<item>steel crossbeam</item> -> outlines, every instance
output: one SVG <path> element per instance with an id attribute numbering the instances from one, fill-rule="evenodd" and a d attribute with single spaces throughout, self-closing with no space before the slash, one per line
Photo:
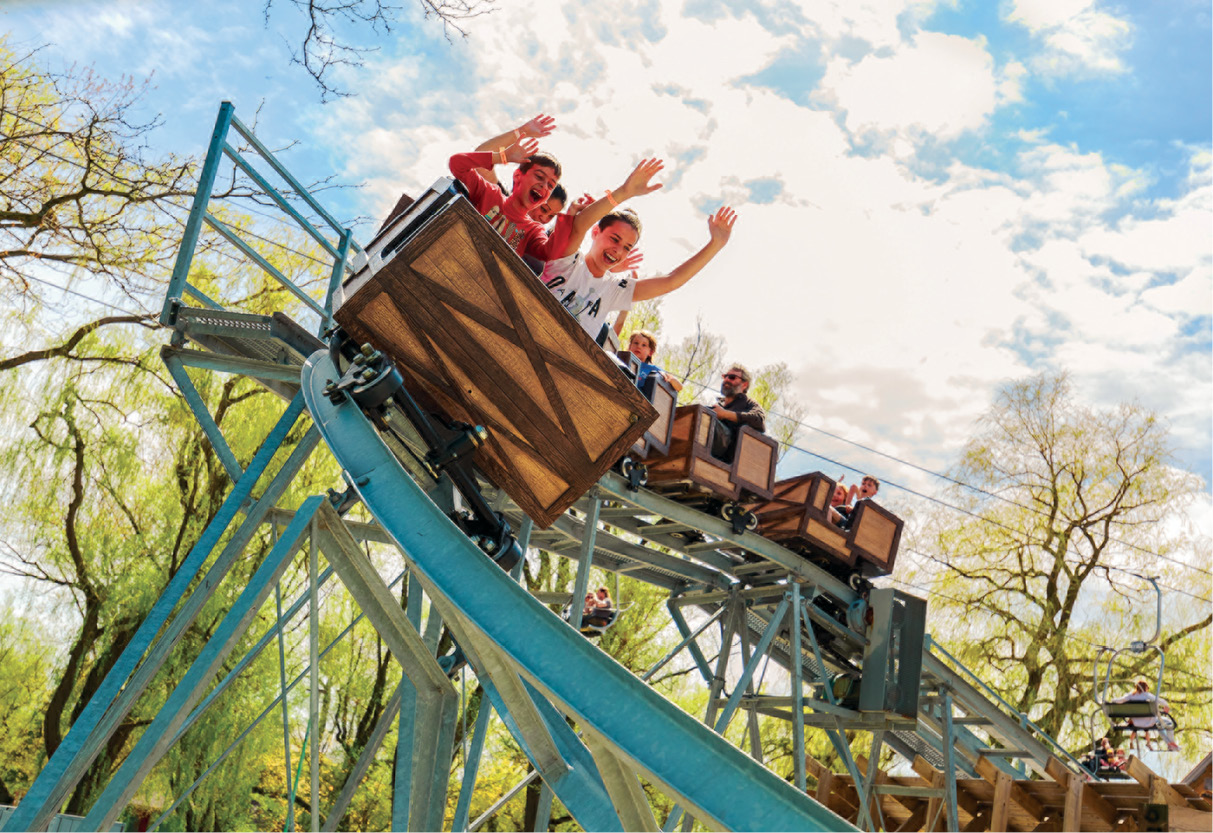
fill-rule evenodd
<path id="1" fill-rule="evenodd" d="M 314 513 L 327 502 L 320 495 L 306 500 L 291 523 L 254 574 L 189 669 L 95 803 L 84 822 L 87 828 L 97 830 L 108 829 L 141 785 L 146 776 L 172 744 L 178 727 L 183 723 L 192 707 L 202 698 L 205 688 L 249 625 L 297 550 Z"/>
<path id="2" fill-rule="evenodd" d="M 492 646 L 547 697 L 552 698 L 607 739 L 625 756 L 646 769 L 644 774 L 710 824 L 733 828 L 762 829 L 848 828 L 846 822 L 778 778 L 710 732 L 644 685 L 544 608 L 487 559 L 444 515 L 430 508 L 429 500 L 402 470 L 353 403 L 331 404 L 323 394 L 324 379 L 334 376 L 326 355 L 317 353 L 304 368 L 303 390 L 315 420 L 372 514 L 393 535 L 437 595 L 430 595 L 452 628 L 458 628 L 455 615 L 471 620 Z M 743 796 L 723 794 L 717 785 L 735 781 L 748 784 Z M 680 761 L 696 760 L 693 771 L 670 760 L 669 750 L 681 750 Z M 476 665 L 475 645 L 470 652 L 466 633 L 460 643 Z"/>
<path id="3" fill-rule="evenodd" d="M 231 538 L 202 581 L 157 642 L 155 638 L 251 494 L 302 411 L 303 401 L 298 396 L 287 408 L 221 506 L 101 684 L 3 829 L 7 831 L 38 830 L 44 829 L 137 700 L 212 593 L 253 534 L 269 508 L 273 506 L 320 439 L 317 431 L 309 430 Z"/>

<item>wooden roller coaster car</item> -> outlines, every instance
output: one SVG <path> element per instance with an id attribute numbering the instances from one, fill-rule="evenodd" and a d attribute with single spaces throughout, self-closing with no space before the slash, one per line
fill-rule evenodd
<path id="1" fill-rule="evenodd" d="M 678 406 L 674 413 L 668 454 L 651 454 L 646 460 L 649 488 L 686 502 L 733 503 L 744 500 L 770 500 L 772 496 L 778 445 L 774 439 L 747 426 L 739 426 L 733 460 L 729 463 L 712 455 L 713 438 L 720 425 L 712 410 L 702 405 Z"/>
<path id="2" fill-rule="evenodd" d="M 377 234 L 356 274 L 344 283 L 335 319 L 353 340 L 372 343 L 396 362 L 414 399 L 450 420 L 486 426 L 489 437 L 474 455 L 475 465 L 541 527 L 549 526 L 636 443 L 658 414 L 607 353 L 597 345 L 449 180 L 442 180 Z"/>
<path id="3" fill-rule="evenodd" d="M 747 508 L 758 517 L 758 531 L 765 537 L 802 554 L 841 577 L 856 573 L 866 577 L 889 575 L 893 572 L 903 521 L 871 500 L 860 500 L 855 504 L 850 529 L 842 529 L 829 520 L 830 499 L 836 488 L 836 482 L 819 472 L 809 474 L 779 481 L 774 485 L 772 498 L 751 504 Z"/>
<path id="4" fill-rule="evenodd" d="M 659 374 L 651 373 L 639 388 L 642 393 L 652 404 L 657 414 L 657 418 L 633 445 L 629 452 L 632 458 L 642 462 L 650 456 L 664 456 L 669 453 L 678 394 Z M 638 373 L 639 363 L 635 356 L 627 351 L 619 351 L 616 355 L 634 377 Z"/>

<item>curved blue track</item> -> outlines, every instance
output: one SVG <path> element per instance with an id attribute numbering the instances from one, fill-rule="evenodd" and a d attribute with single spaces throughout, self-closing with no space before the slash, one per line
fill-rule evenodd
<path id="1" fill-rule="evenodd" d="M 588 725 L 641 774 L 657 782 L 710 826 L 738 830 L 854 830 L 848 822 L 789 785 L 647 686 L 552 613 L 486 557 L 438 508 L 398 463 L 358 408 L 349 400 L 334 406 L 323 393 L 326 381 L 338 377 L 326 353 L 318 352 L 310 358 L 302 373 L 303 395 L 321 434 L 372 514 L 407 554 L 429 584 L 474 627 L 504 652 L 519 673 L 565 712 Z"/>

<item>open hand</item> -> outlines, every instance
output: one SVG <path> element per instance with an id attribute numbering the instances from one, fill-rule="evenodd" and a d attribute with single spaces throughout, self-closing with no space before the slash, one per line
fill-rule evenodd
<path id="1" fill-rule="evenodd" d="M 631 270 L 633 280 L 637 279 L 637 275 L 634 270 L 642 261 L 644 257 L 643 253 L 637 250 L 633 250 L 625 257 L 608 270 L 613 273 L 618 273 Z"/>
<path id="2" fill-rule="evenodd" d="M 724 206 L 708 219 L 709 230 L 711 241 L 722 246 L 729 241 L 732 229 L 737 217 L 736 213 L 730 206 Z"/>
<path id="3" fill-rule="evenodd" d="M 505 150 L 506 161 L 511 163 L 520 164 L 537 151 L 539 146 L 536 140 L 528 138 L 515 143 Z"/>
<path id="4" fill-rule="evenodd" d="M 554 117 L 548 116 L 542 113 L 536 116 L 519 128 L 519 132 L 522 136 L 536 139 L 544 137 L 552 133 L 556 126 Z"/>
<path id="5" fill-rule="evenodd" d="M 569 217 L 573 218 L 584 209 L 593 203 L 596 200 L 589 194 L 584 192 L 583 196 L 574 201 L 568 208 L 566 212 Z"/>
<path id="6" fill-rule="evenodd" d="M 664 163 L 661 159 L 643 159 L 628 177 L 620 190 L 628 197 L 645 195 L 663 187 L 661 183 L 650 184 L 649 180 L 663 169 Z"/>

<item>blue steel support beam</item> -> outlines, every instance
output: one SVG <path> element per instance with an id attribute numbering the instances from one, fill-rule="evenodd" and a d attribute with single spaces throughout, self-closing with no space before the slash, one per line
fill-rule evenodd
<path id="1" fill-rule="evenodd" d="M 585 528 L 578 568 L 570 611 L 569 623 L 576 630 L 580 630 L 584 609 L 584 598 L 588 590 L 590 573 L 594 551 L 601 500 L 594 494 L 590 500 L 585 523 Z"/>
<path id="2" fill-rule="evenodd" d="M 352 401 L 332 404 L 324 394 L 325 381 L 335 375 L 327 355 L 320 351 L 309 359 L 302 374 L 303 390 L 314 419 L 369 510 L 409 556 L 414 567 L 456 612 L 474 624 L 544 695 L 562 704 L 572 716 L 587 723 L 677 800 L 685 802 L 706 823 L 731 829 L 848 830 L 851 825 L 761 766 L 656 693 L 545 608 L 480 551 L 429 499 L 404 471 Z"/>
<path id="3" fill-rule="evenodd" d="M 546 833 L 550 824 L 553 794 L 551 789 L 545 782 L 541 782 L 540 793 L 534 826 L 532 830 Z"/>
<path id="4" fill-rule="evenodd" d="M 146 776 L 171 745 L 177 728 L 202 696 L 206 686 L 245 631 L 294 555 L 314 515 L 327 499 L 322 496 L 313 496 L 304 502 L 295 518 L 252 576 L 199 655 L 146 730 L 96 802 L 83 823 L 84 829 L 107 830 L 141 785 Z"/>
<path id="5" fill-rule="evenodd" d="M 281 195 L 279 191 L 267 180 L 235 149 L 229 143 L 225 142 L 222 147 L 223 153 L 246 174 L 267 195 L 307 233 L 334 258 L 338 257 L 337 251 L 329 241 Z"/>
<path id="6" fill-rule="evenodd" d="M 358 787 L 368 771 L 396 720 L 397 712 L 401 707 L 403 688 L 411 683 L 404 677 L 386 704 L 367 742 L 347 777 L 340 793 L 326 815 L 322 831 L 329 833 L 338 829 Z M 393 807 L 393 819 L 395 816 L 395 807 Z"/>
<path id="7" fill-rule="evenodd" d="M 544 781 L 561 800 L 582 826 L 588 830 L 623 830 L 621 822 L 611 805 L 610 797 L 592 756 L 569 726 L 563 715 L 512 668 L 503 653 L 462 617 L 431 588 L 426 589 L 434 604 L 441 609 L 457 639 L 464 649 L 494 708 Z"/>
<path id="8" fill-rule="evenodd" d="M 327 222 L 334 231 L 340 234 L 346 231 L 343 227 L 310 193 L 277 159 L 274 155 L 239 119 L 232 115 L 231 124 L 254 148 L 266 161 L 295 191 L 317 214 Z"/>
<path id="9" fill-rule="evenodd" d="M 763 633 L 743 671 L 714 727 L 716 732 L 723 735 L 742 698 L 771 642 L 783 623 L 790 599 L 785 595 Z"/>
<path id="10" fill-rule="evenodd" d="M 367 556 L 331 506 L 322 508 L 320 539 L 328 560 L 351 595 L 372 622 L 415 690 L 416 703 L 413 712 L 408 824 L 410 829 L 433 830 L 441 827 L 451 760 L 455 723 L 458 713 L 458 696 L 451 683 L 417 633 Z M 409 692 L 407 686 L 402 693 L 402 710 Z"/>
<path id="11" fill-rule="evenodd" d="M 321 323 L 321 331 L 331 323 L 333 312 L 333 295 L 339 286 L 346 272 L 346 265 L 353 234 L 347 230 L 342 233 L 339 241 L 338 250 L 335 254 L 334 264 L 325 296 L 324 309 L 324 319 Z"/>
<path id="12" fill-rule="evenodd" d="M 714 676 L 708 665 L 707 660 L 695 640 L 697 636 L 704 628 L 700 628 L 693 634 L 680 608 L 673 597 L 667 603 L 667 608 L 676 627 L 683 638 L 701 675 L 706 683 L 710 685 Z M 716 615 L 721 614 L 727 610 L 727 606 L 722 606 Z"/>
<path id="13" fill-rule="evenodd" d="M 319 763 L 321 742 L 319 721 L 319 645 L 320 621 L 319 603 L 317 518 L 313 516 L 309 528 L 308 582 L 309 586 L 309 663 L 311 667 L 309 699 L 309 719 L 308 724 L 313 741 L 309 756 L 310 770 L 310 820 L 312 833 L 319 833 Z M 332 518 L 333 522 L 340 524 L 340 519 Z"/>
<path id="14" fill-rule="evenodd" d="M 789 618 L 791 657 L 791 695 L 792 699 L 794 774 L 796 787 L 802 791 L 806 790 L 806 770 L 804 724 L 803 685 L 803 664 L 800 660 L 802 654 L 800 608 L 801 610 L 800 583 L 790 582 L 791 605 L 788 614 Z"/>
<path id="15" fill-rule="evenodd" d="M 759 724 L 757 711 L 753 709 L 746 709 L 746 714 L 748 741 L 750 746 L 750 756 L 760 763 L 763 762 Z M 748 625 L 739 630 L 741 652 L 743 667 L 749 664 L 752 656 L 756 664 L 764 654 L 760 652 L 751 653 L 749 629 Z M 755 694 L 753 678 L 745 684 L 745 692 L 747 696 Z M 759 691 L 761 686 L 762 675 L 759 675 Z M 769 664 L 769 656 L 766 660 Z"/>
<path id="16" fill-rule="evenodd" d="M 174 355 L 171 348 L 165 347 L 161 349 L 161 357 L 178 387 L 179 391 L 202 429 L 233 484 L 237 483 L 244 473 L 220 428 L 214 420 L 196 387 L 178 357 Z"/>
<path id="17" fill-rule="evenodd" d="M 647 682 L 662 668 L 690 644 L 725 612 L 726 608 L 721 607 L 693 632 L 688 633 L 683 639 L 660 660 L 641 676 L 641 680 Z"/>
<path id="18" fill-rule="evenodd" d="M 283 628 L 292 620 L 308 598 L 308 593 L 303 593 L 286 611 L 286 617 L 278 615 L 278 620 L 261 637 L 235 665 L 198 705 L 177 731 L 177 737 L 172 740 L 177 742 L 203 714 L 213 701 L 225 691 L 266 648 L 277 633 L 280 650 L 283 645 Z M 330 568 L 320 575 L 321 587 L 327 581 L 333 572 Z"/>
<path id="19" fill-rule="evenodd" d="M 285 700 L 280 694 L 267 706 L 190 786 L 179 796 L 174 801 L 148 829 L 154 832 L 167 818 L 214 770 L 218 768 L 245 738 Z M 324 658 L 334 647 L 344 639 L 366 615 L 361 612 L 349 623 L 345 629 L 326 645 L 319 657 Z M 310 672 L 310 666 L 303 669 L 287 686 L 288 695 Z M 405 577 L 402 571 L 388 586 L 393 587 Z M 196 708 L 191 720 L 198 714 Z"/>
<path id="20" fill-rule="evenodd" d="M 212 215 L 208 213 L 203 216 L 205 222 L 258 266 L 324 320 L 325 314 L 323 307 L 287 278 L 282 273 L 255 250 L 232 229 Z"/>
<path id="21" fill-rule="evenodd" d="M 227 570 L 217 569 L 229 549 L 233 557 L 245 546 L 233 538 L 207 575 L 202 588 L 195 592 L 148 658 L 139 668 L 139 675 L 128 684 L 128 679 L 213 551 L 258 482 L 303 409 L 303 398 L 297 395 L 263 442 L 240 481 L 236 484 L 164 590 L 120 656 L 3 828 L 7 831 L 43 830 L 132 707 L 136 698 L 201 606 Z M 283 473 L 293 476 L 292 466 L 298 467 L 309 455 L 320 435 L 312 428 L 283 469 L 240 527 L 250 539 L 261 518 L 282 492 L 273 486 L 283 480 Z M 123 703 L 113 702 L 122 694 Z M 263 510 L 257 511 L 270 498 Z"/>
<path id="22" fill-rule="evenodd" d="M 959 831 L 958 814 L 958 799 L 955 772 L 955 746 L 953 728 L 952 699 L 950 691 L 944 690 L 941 707 L 944 736 L 944 745 L 945 799 L 948 830 L 953 831 Z"/>
<path id="23" fill-rule="evenodd" d="M 188 275 L 215 180 L 222 155 L 222 147 L 234 116 L 234 106 L 226 101 L 221 104 L 200 176 L 193 203 L 186 224 L 160 317 L 160 324 L 171 325 L 171 307 L 174 300 L 181 298 L 188 279 Z"/>
<path id="24" fill-rule="evenodd" d="M 841 721 L 835 716 L 836 729 L 827 731 L 828 737 L 852 778 L 852 783 L 858 787 L 862 781 L 844 734 L 841 728 Z M 819 644 L 811 626 L 807 630 L 817 667 L 822 675 L 823 688 L 830 706 L 837 706 L 832 687 L 825 675 L 826 666 L 823 662 Z M 867 802 L 860 800 L 857 817 L 867 824 L 866 830 L 876 830 Z M 815 591 L 809 598 L 800 600 L 807 620 L 812 599 L 816 595 Z"/>
<path id="25" fill-rule="evenodd" d="M 274 629 L 278 635 L 280 695 L 282 706 L 282 718 L 285 768 L 287 791 L 291 793 L 293 775 L 292 771 L 288 698 L 288 693 L 285 669 L 285 648 L 284 631 L 282 627 L 283 617 L 281 598 L 281 581 L 275 585 L 275 600 L 277 623 Z M 294 830 L 295 823 L 294 802 L 290 802 L 287 809 L 287 833 Z M 277 528 L 274 526 L 274 542 L 278 540 Z"/>
<path id="26" fill-rule="evenodd" d="M 393 797 L 391 808 L 392 831 L 405 831 L 411 829 L 408 824 L 411 808 L 411 785 L 413 777 L 413 756 L 417 711 L 417 688 L 404 675 L 400 684 L 401 697 L 398 722 L 398 737 L 395 758 L 395 767 Z"/>
<path id="27" fill-rule="evenodd" d="M 258 641 L 194 709 L 178 731 L 176 740 L 190 728 L 218 696 L 222 694 L 257 657 L 269 644 L 277 633 L 280 644 L 280 652 L 283 648 L 283 627 L 296 615 L 308 598 L 308 593 L 304 592 L 288 609 L 283 617 L 280 613 L 276 624 L 266 631 Z M 331 567 L 321 575 L 322 586 L 332 574 Z"/>
<path id="28" fill-rule="evenodd" d="M 473 731 L 471 744 L 465 757 L 463 774 L 455 812 L 452 823 L 452 831 L 465 831 L 469 823 L 471 798 L 474 792 L 479 765 L 492 712 L 492 707 L 487 697 L 482 697 Z"/>

